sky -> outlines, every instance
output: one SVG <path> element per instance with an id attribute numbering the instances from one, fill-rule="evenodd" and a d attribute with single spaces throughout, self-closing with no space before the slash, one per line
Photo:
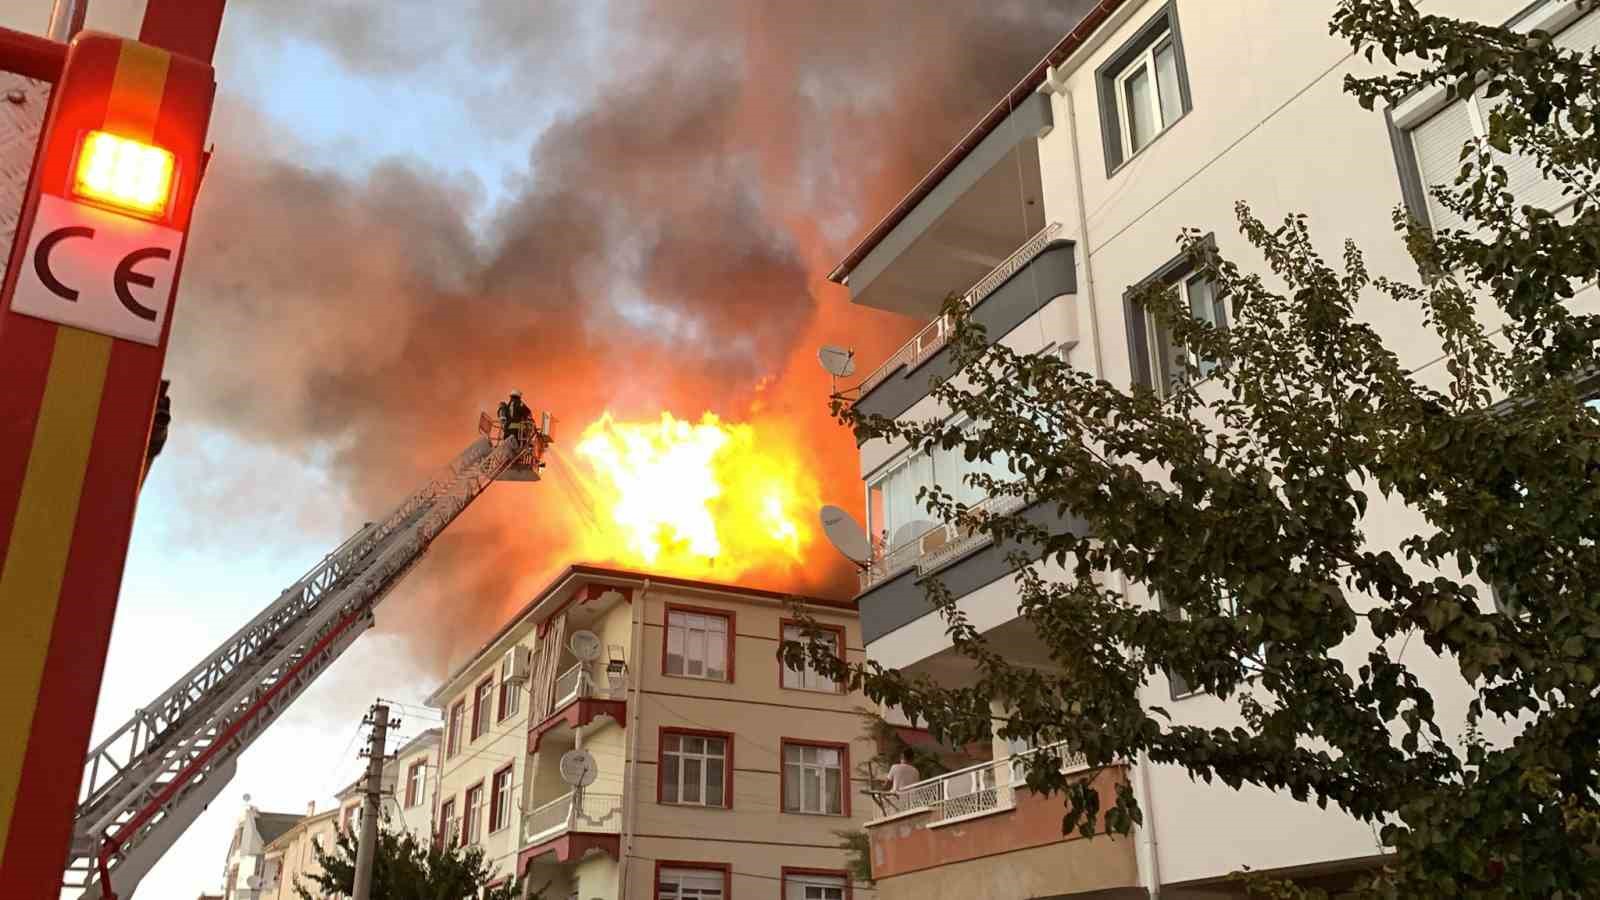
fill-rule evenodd
<path id="1" fill-rule="evenodd" d="M 96 721 L 97 738 L 188 669 L 363 522 L 380 514 L 471 440 L 477 411 L 517 385 L 535 402 L 559 397 L 558 417 L 577 427 L 606 411 L 637 419 L 710 413 L 763 425 L 765 438 L 812 459 L 825 501 L 860 506 L 854 446 L 826 414 L 827 379 L 813 359 L 820 343 L 850 344 L 865 359 L 881 358 L 921 323 L 854 307 L 823 276 L 844 252 L 1072 24 L 1084 0 L 996 0 L 967 4 L 898 0 L 230 0 L 217 55 L 218 99 L 210 137 L 216 154 L 197 208 L 167 365 L 175 405 L 171 436 L 141 495 Z M 140 886 L 140 897 L 185 897 L 219 889 L 228 845 L 245 797 L 265 811 L 321 809 L 359 772 L 358 723 L 376 696 L 406 703 L 399 741 L 437 723 L 420 705 L 442 677 L 581 549 L 570 537 L 585 522 L 544 485 L 497 487 L 476 503 L 378 613 L 378 623 L 243 756 L 237 776 Z M 849 596 L 849 568 L 824 548 L 815 560 L 761 577 L 794 590 Z M 89 28 L 134 34 L 144 0 L 90 0 Z M 49 0 L 13 0 L 0 6 L 0 26 L 42 33 Z"/>

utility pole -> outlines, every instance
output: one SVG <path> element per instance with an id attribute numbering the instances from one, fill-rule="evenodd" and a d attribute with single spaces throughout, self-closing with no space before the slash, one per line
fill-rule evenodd
<path id="1" fill-rule="evenodd" d="M 361 835 L 358 846 L 352 900 L 369 900 L 378 832 L 383 771 L 386 754 L 386 743 L 388 727 L 399 724 L 399 720 L 389 721 L 389 705 L 379 701 L 372 706 L 364 722 L 371 726 L 368 746 L 362 753 L 368 757 L 368 765 L 362 815 Z"/>

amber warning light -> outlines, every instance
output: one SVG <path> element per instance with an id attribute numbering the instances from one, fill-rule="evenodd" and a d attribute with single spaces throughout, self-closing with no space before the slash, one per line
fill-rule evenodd
<path id="1" fill-rule="evenodd" d="M 175 163 L 174 154 L 162 148 L 102 131 L 90 131 L 80 146 L 73 179 L 73 192 L 78 197 L 148 218 L 160 218 L 165 215 L 171 197 Z"/>

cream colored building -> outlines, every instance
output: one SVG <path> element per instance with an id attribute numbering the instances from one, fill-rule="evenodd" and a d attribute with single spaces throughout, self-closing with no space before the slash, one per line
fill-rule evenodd
<path id="1" fill-rule="evenodd" d="M 862 698 L 841 692 L 812 672 L 785 671 L 775 656 L 784 633 L 796 634 L 787 596 L 771 592 L 592 566 L 571 566 L 522 610 L 429 698 L 445 715 L 438 823 L 443 837 L 480 845 L 502 873 L 518 873 L 553 900 L 790 900 L 843 900 L 875 896 L 865 885 L 851 885 L 837 831 L 859 829 L 871 805 L 851 767 L 876 751 L 863 733 Z M 857 616 L 850 605 L 807 600 L 804 610 L 835 636 L 850 659 L 863 658 Z M 562 755 L 580 747 L 593 759 L 593 780 L 577 790 L 561 776 Z"/>
<path id="2" fill-rule="evenodd" d="M 1021 352 L 1051 353 L 1112 384 L 1167 390 L 1171 352 L 1146 314 L 1128 299 L 1130 287 L 1155 279 L 1177 287 L 1196 317 L 1226 328 L 1229 312 L 1177 254 L 1176 237 L 1185 226 L 1209 230 L 1219 250 L 1249 271 L 1264 264 L 1238 233 L 1232 206 L 1242 199 L 1269 224 L 1292 212 L 1305 213 L 1324 256 L 1336 260 L 1345 237 L 1358 241 L 1371 274 L 1416 283 L 1418 272 L 1392 228 L 1391 211 L 1400 204 L 1436 227 L 1458 224 L 1425 187 L 1452 181 L 1464 142 L 1483 133 L 1492 98 L 1449 99 L 1441 89 L 1421 92 L 1387 109 L 1365 110 L 1341 88 L 1346 74 L 1380 72 L 1327 30 L 1337 0 L 1103 0 L 1084 4 L 1085 18 L 892 209 L 867 211 L 876 224 L 829 276 L 849 288 L 853 302 L 918 318 L 925 324 L 911 341 L 883 360 L 864 359 L 858 410 L 919 421 L 948 416 L 928 394 L 931 381 L 957 375 L 938 311 L 947 296 L 962 294 L 989 337 Z M 1082 774 L 1109 787 L 1125 781 L 1138 795 L 1147 819 L 1132 841 L 1068 841 L 1054 820 L 1030 812 L 1033 799 L 1014 792 L 1009 747 L 997 746 L 993 762 L 918 786 L 903 812 L 868 828 L 882 897 L 939 900 L 984 896 L 1013 900 L 1101 891 L 1097 896 L 1227 897 L 1237 891 L 1225 876 L 1240 867 L 1334 880 L 1372 862 L 1383 852 L 1372 826 L 1268 791 L 1197 782 L 1179 768 L 1136 763 Z M 974 495 L 961 477 L 978 467 L 955 452 L 927 454 L 878 440 L 859 450 L 871 535 L 880 545 L 857 596 L 868 657 L 883 665 L 957 685 L 972 677 L 924 596 L 925 581 L 939 577 L 972 623 L 1018 661 L 1048 668 L 1052 662 L 1020 614 L 1007 549 L 930 521 L 915 500 L 918 489 L 936 483 L 971 503 L 1019 505 Z M 1600 16 L 1568 0 L 1416 0 L 1421 12 L 1553 32 L 1559 44 L 1585 50 L 1600 41 Z M 1358 309 L 1413 372 L 1437 386 L 1447 377 L 1418 312 L 1374 293 Z M 1146 704 L 1165 706 L 1178 723 L 1227 728 L 1239 723 L 1238 709 L 1157 673 L 1144 686 Z M 1442 726 L 1460 725 L 1468 698 L 1454 663 L 1413 644 L 1404 661 L 1433 690 Z M 1374 496 L 1363 527 L 1373 543 L 1392 546 L 1419 524 L 1415 516 Z M 1568 203 L 1520 157 L 1501 156 L 1519 200 L 1557 209 Z M 1339 651 L 1354 669 L 1372 647 L 1354 639 Z M 1597 294 L 1590 285 L 1570 305 L 1593 313 Z M 1058 527 L 1051 510 L 1033 507 L 1021 514 Z M 1131 601 L 1160 605 L 1134 585 Z"/>
<path id="3" fill-rule="evenodd" d="M 421 838 L 428 838 L 433 832 L 434 801 L 438 780 L 438 755 L 442 734 L 442 728 L 430 728 L 407 740 L 385 761 L 381 783 L 383 794 L 381 805 L 382 825 L 392 830 L 406 830 Z M 340 827 L 359 832 L 364 800 L 362 789 L 364 775 L 336 794 Z"/>
<path id="4" fill-rule="evenodd" d="M 340 811 L 338 806 L 317 814 L 313 805 L 307 815 L 267 845 L 264 852 L 266 873 L 262 881 L 261 900 L 293 900 L 298 897 L 294 887 L 301 878 L 313 876 L 321 871 L 314 853 L 314 846 L 319 844 L 325 849 L 332 849 L 336 836 Z"/>

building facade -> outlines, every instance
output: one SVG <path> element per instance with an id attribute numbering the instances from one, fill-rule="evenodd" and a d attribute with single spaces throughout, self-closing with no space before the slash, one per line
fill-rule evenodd
<path id="1" fill-rule="evenodd" d="M 1243 199 L 1266 221 L 1304 212 L 1328 256 L 1345 237 L 1358 240 L 1372 274 L 1414 281 L 1417 270 L 1392 228 L 1391 211 L 1400 204 L 1436 228 L 1460 224 L 1425 188 L 1453 180 L 1463 142 L 1483 133 L 1491 98 L 1451 101 L 1440 91 L 1420 93 L 1388 109 L 1365 111 L 1341 89 L 1345 74 L 1377 71 L 1328 30 L 1334 0 L 1104 0 L 846 256 L 830 277 L 848 286 L 853 302 L 918 317 L 928 324 L 863 379 L 857 407 L 867 412 L 922 421 L 948 416 L 928 394 L 931 380 L 956 375 L 939 311 L 947 295 L 961 294 L 989 336 L 1020 352 L 1053 353 L 1113 384 L 1166 390 L 1175 359 L 1152 320 L 1128 299 L 1131 288 L 1155 278 L 1175 286 L 1196 317 L 1226 328 L 1229 313 L 1177 253 L 1176 237 L 1184 227 L 1205 227 L 1224 254 L 1248 269 L 1260 259 L 1237 233 L 1232 204 Z M 1334 881 L 1382 858 L 1374 829 L 1343 814 L 1261 790 L 1200 783 L 1174 767 L 1131 765 L 1082 773 L 1106 789 L 1125 780 L 1141 800 L 1147 820 L 1131 841 L 1064 839 L 1057 818 L 1034 811 L 1038 799 L 1010 790 L 1013 767 L 1039 763 L 998 744 L 992 762 L 918 786 L 895 813 L 868 827 L 881 896 L 925 900 L 976 896 L 1021 899 L 1108 890 L 1111 895 L 1234 896 L 1227 874 L 1242 867 Z M 972 677 L 950 647 L 945 623 L 923 598 L 928 578 L 942 579 L 972 623 L 1021 663 L 1051 665 L 1020 613 L 1006 549 L 932 521 L 915 500 L 919 488 L 937 483 L 965 501 L 1050 522 L 1051 511 L 974 495 L 961 477 L 982 467 L 954 453 L 920 453 L 878 439 L 859 448 L 870 532 L 876 547 L 858 598 L 868 657 L 882 664 L 955 684 Z M 1572 0 L 1433 0 L 1423 11 L 1550 32 L 1565 46 L 1588 49 L 1600 39 L 1600 12 L 1583 13 Z M 1419 315 L 1374 295 L 1360 311 L 1408 366 L 1427 379 L 1446 379 Z M 1179 723 L 1231 728 L 1238 709 L 1157 674 L 1146 683 L 1147 703 L 1167 707 Z M 1441 723 L 1463 714 L 1468 697 L 1453 664 L 1413 647 L 1405 662 L 1435 689 Z M 1503 158 L 1518 198 L 1557 209 L 1565 201 L 1522 157 Z M 1410 533 L 1411 514 L 1375 498 L 1365 526 L 1375 542 Z M 1592 285 L 1571 302 L 1587 312 L 1599 305 Z M 1340 654 L 1359 661 L 1370 648 L 1353 640 Z M 1129 601 L 1159 606 L 1134 584 Z M 1049 764 L 1077 765 L 1068 753 Z"/>
<path id="2" fill-rule="evenodd" d="M 405 830 L 425 840 L 433 834 L 434 798 L 437 792 L 438 756 L 443 730 L 439 728 L 429 728 L 403 743 L 384 764 L 382 779 L 381 826 L 393 830 Z M 360 832 L 363 812 L 365 775 L 336 794 L 339 816 L 339 828 Z"/>
<path id="3" fill-rule="evenodd" d="M 267 866 L 266 847 L 294 826 L 301 818 L 298 814 L 266 813 L 249 804 L 246 796 L 247 805 L 235 828 L 225 864 L 223 887 L 223 900 L 261 900 L 268 895 L 263 888 L 273 877 Z"/>
<path id="4" fill-rule="evenodd" d="M 322 872 L 314 851 L 317 845 L 329 850 L 333 846 L 339 824 L 340 808 L 335 807 L 320 813 L 315 812 L 315 804 L 310 804 L 306 815 L 264 847 L 264 870 L 260 895 L 263 900 L 293 900 L 298 897 L 295 887 L 302 879 L 311 877 Z"/>
<path id="5" fill-rule="evenodd" d="M 429 698 L 445 715 L 438 812 L 439 838 L 479 845 L 500 871 L 521 876 L 548 898 L 590 900 L 842 900 L 875 896 L 866 885 L 852 884 L 838 832 L 856 830 L 873 814 L 851 765 L 876 753 L 859 711 L 867 705 L 812 671 L 786 671 L 775 656 L 783 638 L 800 639 L 791 598 L 773 592 L 589 566 L 572 566 L 533 600 Z M 863 652 L 854 605 L 807 600 L 802 607 L 840 651 L 859 662 Z"/>

